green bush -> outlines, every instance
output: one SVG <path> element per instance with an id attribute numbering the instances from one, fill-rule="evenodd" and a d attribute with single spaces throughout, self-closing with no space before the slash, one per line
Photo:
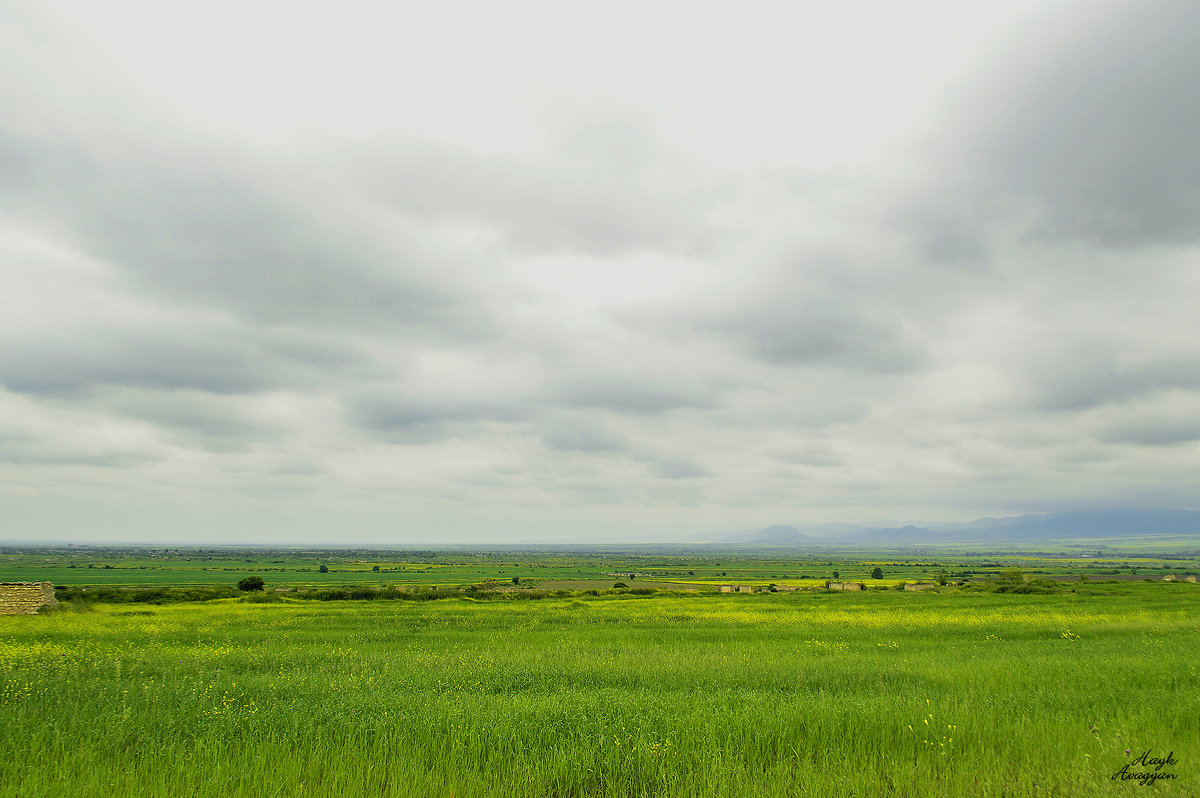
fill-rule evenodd
<path id="1" fill-rule="evenodd" d="M 264 578 L 257 576 L 247 576 L 238 581 L 237 585 L 237 589 L 244 592 L 255 591 L 263 591 L 265 586 Z"/>
<path id="2" fill-rule="evenodd" d="M 1061 592 L 1061 588 L 1052 580 L 1039 578 L 1017 583 L 1000 583 L 993 589 L 998 593 L 1029 594 L 1052 594 Z"/>

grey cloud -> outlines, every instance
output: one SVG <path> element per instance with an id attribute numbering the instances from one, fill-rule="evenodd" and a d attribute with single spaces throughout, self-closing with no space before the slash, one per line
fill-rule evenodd
<path id="1" fill-rule="evenodd" d="M 370 389 L 358 392 L 344 401 L 348 420 L 353 424 L 374 432 L 390 434 L 394 442 L 407 443 L 431 443 L 451 437 L 471 428 L 482 421 L 515 422 L 525 419 L 532 412 L 529 407 L 518 402 L 475 400 L 448 397 L 437 399 L 421 396 L 410 396 L 399 390 Z"/>
<path id="2" fill-rule="evenodd" d="M 127 469 L 159 461 L 163 458 L 153 452 L 126 447 L 52 440 L 42 437 L 9 432 L 0 432 L 0 462 L 31 466 L 56 465 Z"/>
<path id="3" fill-rule="evenodd" d="M 1134 422 L 1124 425 L 1115 425 L 1104 430 L 1097 436 L 1105 443 L 1131 444 L 1141 446 L 1171 446 L 1200 440 L 1200 419 L 1185 421 L 1148 419 L 1138 422 Z"/>
<path id="4" fill-rule="evenodd" d="M 906 186 L 904 196 L 897 201 L 896 224 L 914 241 L 914 251 L 921 264 L 931 267 L 941 276 L 954 272 L 978 275 L 987 273 L 993 253 L 993 243 L 990 239 L 989 221 L 997 217 L 1005 217 L 1013 209 L 991 199 L 978 185 L 953 187 L 941 186 L 925 194 Z M 920 199 L 914 203 L 913 193 Z"/>
<path id="5" fill-rule="evenodd" d="M 593 480 L 585 481 L 567 481 L 560 483 L 559 488 L 566 493 L 572 503 L 583 505 L 619 505 L 630 501 L 630 491 L 625 487 L 620 485 L 612 486 L 603 484 Z"/>
<path id="6" fill-rule="evenodd" d="M 268 480 L 254 479 L 256 480 L 238 481 L 229 486 L 229 490 L 237 494 L 257 498 L 273 500 L 287 500 L 302 497 L 313 492 L 313 486 L 307 481 L 298 481 L 294 479 L 284 479 Z"/>
<path id="7" fill-rule="evenodd" d="M 271 469 L 269 473 L 276 476 L 286 476 L 314 477 L 326 473 L 324 469 L 310 462 L 304 461 L 291 461 Z"/>
<path id="8" fill-rule="evenodd" d="M 165 345 L 158 342 L 140 340 L 129 343 L 128 347 L 113 348 L 81 344 L 61 346 L 34 344 L 0 354 L 0 382 L 13 391 L 31 394 L 60 395 L 87 392 L 97 385 L 118 384 L 157 389 L 182 388 L 217 393 L 240 393 L 263 390 L 273 386 L 269 375 L 262 372 L 256 363 L 242 359 L 237 351 L 216 351 L 212 346 L 192 345 Z"/>
<path id="9" fill-rule="evenodd" d="M 711 408 L 717 403 L 717 390 L 682 384 L 674 384 L 641 375 L 613 375 L 607 376 L 600 375 L 572 380 L 558 391 L 560 401 L 569 406 L 589 408 L 598 408 L 634 414 L 653 415 L 684 408 Z"/>
<path id="10" fill-rule="evenodd" d="M 57 165 L 56 172 L 72 160 L 72 154 L 57 151 L 53 144 L 46 142 L 39 143 L 0 127 L 0 196 L 9 209 L 18 209 L 20 200 L 50 189 L 54 181 L 41 179 L 52 164 Z M 87 166 L 80 158 L 74 165 L 74 171 L 81 171 Z"/>
<path id="11" fill-rule="evenodd" d="M 1032 198 L 1038 210 L 1033 232 L 1038 237 L 1082 239 L 1109 246 L 1133 246 L 1146 243 L 1179 244 L 1200 241 L 1200 152 L 1194 144 L 1200 128 L 1200 93 L 1196 89 L 1196 76 L 1200 71 L 1200 6 L 1186 0 L 1124 5 L 1113 14 L 1082 5 L 1077 12 L 1087 16 L 1088 35 L 1063 49 L 1044 51 L 1016 70 L 1021 79 L 1000 89 L 983 82 L 975 87 L 988 106 L 981 108 L 977 98 L 966 98 L 963 108 L 984 122 L 964 148 L 971 162 L 968 190 L 976 197 L 1003 194 Z M 1011 54 L 997 68 L 1012 74 Z M 1077 26 L 1085 20 L 1067 20 Z"/>
<path id="12" fill-rule="evenodd" d="M 251 331 L 179 326 L 174 328 L 97 333 L 68 340 L 28 342 L 0 349 L 0 382 L 11 390 L 31 394 L 67 395 L 85 393 L 101 385 L 119 385 L 150 389 L 183 389 L 219 394 L 251 393 L 283 387 L 318 383 L 336 373 L 346 374 L 367 369 L 369 361 L 353 348 L 328 341 L 311 341 L 303 334 L 256 334 Z"/>
<path id="13" fill-rule="evenodd" d="M 835 467 L 845 464 L 845 459 L 828 446 L 802 446 L 798 447 L 781 447 L 773 449 L 770 454 L 774 459 L 793 465 L 799 465 L 822 468 Z"/>
<path id="14" fill-rule="evenodd" d="M 977 264 L 986 258 L 987 248 L 981 238 L 970 231 L 952 228 L 931 229 L 931 234 L 925 238 L 923 253 L 925 259 L 936 264 L 950 264 L 954 265 Z"/>
<path id="15" fill-rule="evenodd" d="M 455 256 L 423 249 L 419 233 L 398 225 L 382 225 L 339 180 L 329 181 L 330 171 L 300 160 L 261 162 L 246 151 L 220 147 L 175 127 L 178 123 L 147 108 L 138 128 L 102 115 L 98 118 L 39 106 L 47 100 L 7 91 L 14 105 L 0 128 L 0 209 L 27 227 L 112 264 L 139 291 L 156 293 L 180 304 L 216 308 L 259 323 L 316 325 L 402 331 L 411 336 L 460 340 L 488 335 L 491 312 L 464 285 L 446 286 L 442 273 Z M 15 127 L 21 115 L 50 118 L 38 136 Z M 0 99 L 7 93 L 0 78 Z"/>
<path id="16" fill-rule="evenodd" d="M 220 396 L 181 390 L 164 391 L 124 390 L 98 400 L 117 413 L 154 424 L 160 428 L 172 442 L 213 452 L 247 451 L 254 443 L 278 443 L 286 432 L 280 426 L 251 417 L 242 409 L 236 396 Z"/>
<path id="17" fill-rule="evenodd" d="M 367 229 L 337 229 L 337 211 L 330 207 L 332 220 L 321 219 L 322 209 L 288 205 L 265 195 L 264 189 L 230 175 L 222 177 L 218 166 L 215 175 L 181 174 L 168 169 L 146 177 L 146 184 L 136 190 L 103 184 L 82 195 L 90 198 L 76 203 L 75 229 L 88 231 L 83 245 L 92 253 L 111 261 L 149 288 L 183 302 L 235 309 L 241 316 L 261 322 L 407 329 L 454 337 L 478 335 L 487 324 L 481 309 L 468 307 L 469 300 L 438 287 L 421 275 L 438 264 L 425 263 L 415 251 L 392 251 Z"/>
<path id="18" fill-rule="evenodd" d="M 1125 402 L 1175 388 L 1200 388 L 1200 362 L 1193 358 L 1120 360 L 1110 351 L 1097 351 L 1095 346 L 1072 346 L 1052 359 L 1043 359 L 1033 376 L 1033 388 L 1038 409 L 1053 411 L 1077 411 L 1109 404 Z"/>
<path id="19" fill-rule="evenodd" d="M 653 464 L 652 471 L 656 476 L 666 479 L 677 480 L 697 478 L 712 475 L 708 469 L 691 459 L 683 457 L 666 457 Z"/>
<path id="20" fill-rule="evenodd" d="M 419 263 L 417 253 L 383 254 L 380 242 L 369 242 L 366 231 L 329 232 L 309 211 L 273 206 L 248 187 L 207 186 L 195 194 L 170 187 L 162 199 L 150 197 L 139 203 L 134 217 L 103 222 L 117 259 L 136 267 L 147 281 L 184 297 L 204 296 L 237 308 L 248 317 L 267 321 L 423 329 L 456 337 L 479 332 L 483 320 L 478 311 L 466 312 L 464 299 L 436 287 L 416 276 L 433 264 Z M 145 205 L 162 205 L 167 211 L 156 220 L 145 219 Z"/>
<path id="21" fill-rule="evenodd" d="M 557 420 L 546 425 L 541 432 L 541 438 L 548 449 L 560 452 L 612 453 L 629 451 L 631 445 L 624 438 L 608 430 L 600 423 L 593 419 L 572 418 Z"/>
<path id="22" fill-rule="evenodd" d="M 1094 438 L 1106 444 L 1130 445 L 1144 447 L 1169 447 L 1200 441 L 1200 391 L 1172 390 L 1144 400 L 1100 409 L 1084 417 L 1092 426 Z"/>
<path id="23" fill-rule="evenodd" d="M 736 337 L 750 354 L 770 363 L 782 365 L 823 365 L 871 372 L 898 373 L 916 371 L 927 362 L 928 356 L 922 347 L 909 339 L 901 325 L 894 318 L 872 318 L 867 311 L 851 307 L 852 296 L 830 297 L 828 301 L 798 301 L 793 304 L 768 304 L 744 309 L 733 317 L 711 324 L 712 329 Z"/>

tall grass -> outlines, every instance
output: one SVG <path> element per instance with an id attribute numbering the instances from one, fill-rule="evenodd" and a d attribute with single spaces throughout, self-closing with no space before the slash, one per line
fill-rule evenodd
<path id="1" fill-rule="evenodd" d="M 1109 778 L 1141 751 L 1174 752 L 1176 777 L 1154 787 L 1180 796 L 1200 792 L 1200 685 L 1194 653 L 1200 649 L 1200 591 L 1149 591 L 1123 597 L 902 594 L 714 596 L 596 596 L 524 602 L 301 602 L 154 606 L 98 606 L 93 610 L 0 620 L 0 794 L 21 796 L 108 795 L 576 796 L 699 795 L 1095 795 L 1134 787 Z"/>

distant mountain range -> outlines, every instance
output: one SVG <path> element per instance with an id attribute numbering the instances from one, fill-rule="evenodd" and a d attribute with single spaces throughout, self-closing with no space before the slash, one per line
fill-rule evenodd
<path id="1" fill-rule="evenodd" d="M 749 535 L 744 541 L 753 544 L 798 544 L 813 543 L 813 538 L 802 533 L 793 526 L 783 525 L 772 525 Z"/>
<path id="2" fill-rule="evenodd" d="M 1200 543 L 1200 511 L 1169 509 L 1143 509 L 1115 508 L 1070 511 L 1001 518 L 984 518 L 966 523 L 876 528 L 837 524 L 824 525 L 801 531 L 793 526 L 777 525 L 725 537 L 721 543 L 761 546 L 805 546 L 961 544 L 992 544 L 1121 539 L 1151 535 L 1162 536 L 1195 537 Z"/>

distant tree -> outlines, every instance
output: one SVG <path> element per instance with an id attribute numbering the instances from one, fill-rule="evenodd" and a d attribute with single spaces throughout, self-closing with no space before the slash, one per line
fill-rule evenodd
<path id="1" fill-rule="evenodd" d="M 372 572 L 376 572 L 376 573 L 380 572 L 380 565 L 376 565 L 372 567 Z"/>
<path id="2" fill-rule="evenodd" d="M 883 579 L 883 572 L 881 568 L 877 566 L 872 570 L 871 574 L 871 578 L 876 579 Z"/>
<path id="3" fill-rule="evenodd" d="M 265 584 L 263 579 L 258 576 L 248 576 L 242 579 L 236 584 L 239 591 L 263 591 Z"/>
<path id="4" fill-rule="evenodd" d="M 321 565 L 318 570 L 319 570 L 319 573 L 328 573 L 329 570 L 327 565 Z"/>
<path id="5" fill-rule="evenodd" d="M 835 579 L 839 579 L 840 575 L 839 571 L 833 571 L 833 578 Z"/>
<path id="6" fill-rule="evenodd" d="M 614 583 L 613 588 L 628 588 L 628 585 L 624 582 L 618 582 Z"/>
<path id="7" fill-rule="evenodd" d="M 939 571 L 936 575 L 936 580 L 938 584 L 943 586 L 948 583 L 949 579 L 947 572 L 943 571 Z"/>
<path id="8" fill-rule="evenodd" d="M 512 584 L 514 585 L 518 585 L 520 580 L 519 581 L 519 576 L 513 576 L 511 580 Z"/>

